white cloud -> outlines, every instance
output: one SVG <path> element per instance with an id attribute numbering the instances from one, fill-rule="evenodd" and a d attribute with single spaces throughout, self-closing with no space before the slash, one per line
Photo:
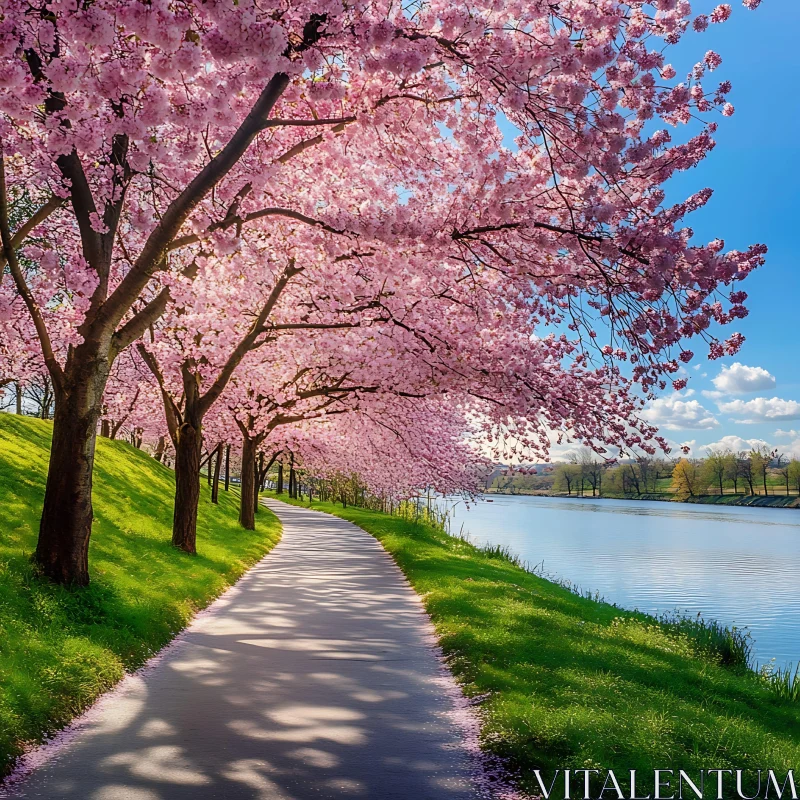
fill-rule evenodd
<path id="1" fill-rule="evenodd" d="M 781 449 L 785 450 L 784 457 L 800 459 L 800 439 L 796 439 L 788 445 L 789 446 Z"/>
<path id="2" fill-rule="evenodd" d="M 549 454 L 552 461 L 563 462 L 569 461 L 571 457 L 576 456 L 584 449 L 579 442 L 574 442 L 570 443 L 564 442 L 560 444 L 553 442 L 550 447 Z"/>
<path id="3" fill-rule="evenodd" d="M 792 429 L 787 431 L 780 429 L 775 431 L 774 437 L 780 439 L 788 438 L 791 439 L 800 439 L 800 431 Z"/>
<path id="4" fill-rule="evenodd" d="M 695 429 L 709 429 L 717 427 L 719 424 L 712 412 L 705 408 L 696 400 L 687 400 L 683 398 L 691 396 L 690 391 L 682 394 L 676 393 L 665 397 L 659 398 L 651 402 L 646 411 L 647 419 L 658 427 L 670 430 Z"/>
<path id="5" fill-rule="evenodd" d="M 776 397 L 770 398 L 760 397 L 748 401 L 738 400 L 718 403 L 719 410 L 723 413 L 735 416 L 737 422 L 748 424 L 762 422 L 795 420 L 800 419 L 800 402 L 792 400 L 784 400 Z"/>
<path id="6" fill-rule="evenodd" d="M 701 393 L 705 398 L 716 400 L 720 399 L 725 396 L 725 393 L 719 391 L 711 390 L 702 390 Z"/>
<path id="7" fill-rule="evenodd" d="M 731 366 L 723 366 L 719 374 L 712 380 L 717 390 L 729 394 L 740 394 L 774 388 L 776 384 L 775 378 L 766 370 L 760 367 L 751 367 L 735 361 Z"/>
<path id="8" fill-rule="evenodd" d="M 766 441 L 759 439 L 745 439 L 736 435 L 727 435 L 722 437 L 719 441 L 704 445 L 698 449 L 702 451 L 701 455 L 707 455 L 710 450 L 715 450 L 720 451 L 729 450 L 734 452 L 745 451 L 761 447 L 767 447 L 769 450 L 769 445 Z"/>

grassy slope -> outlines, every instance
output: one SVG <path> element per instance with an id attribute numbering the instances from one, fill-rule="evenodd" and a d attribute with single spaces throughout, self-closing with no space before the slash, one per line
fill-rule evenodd
<path id="1" fill-rule="evenodd" d="M 314 502 L 313 507 L 353 521 L 379 539 L 419 591 L 433 620 L 452 669 L 470 697 L 491 693 L 482 707 L 484 747 L 507 758 L 524 788 L 535 788 L 531 770 L 602 768 L 620 770 L 639 769 L 652 779 L 652 769 L 771 768 L 781 770 L 800 768 L 800 707 L 772 697 L 754 674 L 737 672 L 719 666 L 685 638 L 667 633 L 646 616 L 629 614 L 607 604 L 586 600 L 517 567 L 504 558 L 490 557 L 468 544 L 427 527 L 384 514 Z"/>
<path id="2" fill-rule="evenodd" d="M 38 740 L 45 733 L 63 725 L 130 670 L 140 665 L 185 626 L 192 615 L 232 583 L 278 540 L 280 528 L 273 514 L 261 513 L 257 532 L 246 532 L 237 525 L 237 498 L 220 491 L 220 506 L 211 505 L 207 487 L 203 486 L 198 533 L 198 557 L 189 556 L 170 547 L 173 473 L 139 450 L 124 444 L 99 438 L 93 499 L 95 518 L 90 554 L 91 586 L 74 592 L 39 581 L 28 559 L 34 547 L 46 473 L 51 424 L 0 413 L 0 777 L 24 743 Z"/>

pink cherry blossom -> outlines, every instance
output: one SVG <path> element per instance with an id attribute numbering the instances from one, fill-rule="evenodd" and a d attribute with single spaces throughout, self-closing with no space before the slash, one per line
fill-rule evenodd
<path id="1" fill-rule="evenodd" d="M 20 0 L 0 0 L 0 127 L 3 254 L 10 272 L 1 286 L 3 336 L 47 369 L 56 392 L 55 436 L 37 558 L 45 574 L 62 581 L 87 581 L 53 554 L 72 552 L 74 565 L 83 563 L 91 524 L 88 504 L 69 501 L 90 491 L 95 430 L 104 413 L 122 415 L 131 405 L 139 380 L 114 371 L 132 345 L 148 375 L 139 394 L 171 414 L 179 473 L 194 478 L 205 431 L 259 431 L 280 416 L 331 412 L 310 402 L 341 381 L 338 401 L 358 426 L 377 398 L 395 418 L 412 413 L 414 397 L 426 413 L 409 418 L 408 439 L 421 448 L 438 413 L 464 431 L 474 427 L 491 446 L 525 448 L 545 455 L 553 432 L 588 442 L 599 450 L 658 445 L 657 433 L 642 417 L 643 405 L 672 375 L 685 339 L 700 339 L 714 358 L 740 343 L 734 336 L 720 345 L 716 328 L 742 316 L 743 307 L 728 296 L 764 259 L 764 246 L 729 251 L 694 239 L 687 217 L 711 199 L 710 189 L 667 205 L 663 186 L 675 173 L 699 166 L 713 149 L 717 123 L 732 112 L 723 86 L 711 93 L 697 81 L 720 62 L 708 55 L 690 80 L 676 83 L 665 58 L 692 24 L 689 2 L 660 0 L 652 16 L 637 2 L 578 0 L 565 4 L 480 1 L 464 7 L 437 0 L 419 9 L 387 2 L 253 3 L 98 0 L 86 6 L 57 2 L 45 16 Z M 503 119 L 518 130 L 513 150 L 504 145 Z M 191 514 L 187 512 L 180 545 L 192 550 Z M 710 21 L 727 20 L 731 6 L 717 6 Z"/>

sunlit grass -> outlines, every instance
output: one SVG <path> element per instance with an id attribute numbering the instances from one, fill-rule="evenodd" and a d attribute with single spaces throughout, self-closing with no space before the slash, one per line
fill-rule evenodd
<path id="1" fill-rule="evenodd" d="M 255 533 L 238 527 L 238 497 L 220 491 L 220 506 L 211 505 L 208 488 L 203 483 L 198 534 L 198 556 L 192 557 L 170 546 L 174 474 L 143 452 L 123 443 L 98 439 L 93 500 L 95 518 L 90 553 L 91 586 L 69 591 L 36 578 L 29 558 L 35 545 L 47 466 L 52 424 L 0 413 L 0 776 L 26 742 L 33 742 L 67 722 L 128 671 L 140 665 L 185 626 L 195 611 L 205 606 L 273 546 L 279 537 L 280 523 L 266 510 L 259 514 Z"/>
<path id="2" fill-rule="evenodd" d="M 482 551 L 463 540 L 397 517 L 314 501 L 312 507 L 349 519 L 374 535 L 392 555 L 422 597 L 436 627 L 449 664 L 469 697 L 487 697 L 481 704 L 483 747 L 505 758 L 523 788 L 536 789 L 532 770 L 611 768 L 620 776 L 635 768 L 652 779 L 653 769 L 773 769 L 780 771 L 800 768 L 800 706 L 776 695 L 759 675 L 743 668 L 724 667 L 722 653 L 691 631 L 577 595 L 521 568 L 500 549 Z M 636 785 L 640 797 L 653 789 Z"/>

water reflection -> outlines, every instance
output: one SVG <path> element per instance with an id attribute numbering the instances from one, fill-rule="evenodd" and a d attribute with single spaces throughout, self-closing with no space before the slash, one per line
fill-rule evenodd
<path id="1" fill-rule="evenodd" d="M 607 601 L 653 613 L 677 610 L 716 619 L 724 623 L 748 626 L 754 638 L 754 656 L 761 664 L 774 657 L 778 664 L 800 660 L 800 514 L 797 510 L 736 507 L 713 508 L 660 502 L 494 496 L 492 503 L 480 502 L 467 509 L 463 503 L 453 505 L 452 531 L 464 530 L 478 543 L 505 544 L 530 564 L 543 564 L 544 571 L 603 596 Z"/>

